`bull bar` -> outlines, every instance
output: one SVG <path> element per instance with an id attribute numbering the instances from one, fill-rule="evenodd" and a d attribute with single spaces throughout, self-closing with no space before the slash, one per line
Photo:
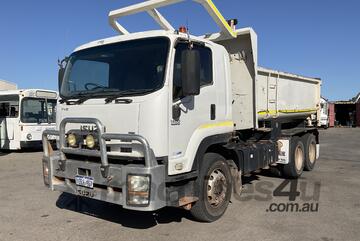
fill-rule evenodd
<path id="1" fill-rule="evenodd" d="M 44 182 L 52 190 L 56 190 L 73 194 L 122 205 L 126 209 L 145 211 L 151 211 L 159 209 L 166 205 L 165 188 L 165 166 L 158 164 L 154 154 L 148 142 L 144 137 L 134 134 L 105 133 L 105 127 L 98 119 L 92 118 L 66 118 L 61 121 L 58 131 L 54 130 L 45 130 L 42 135 L 43 149 L 43 167 L 47 165 L 47 177 L 44 176 Z M 109 140 L 119 140 L 131 145 L 135 142 L 140 143 L 143 149 L 144 165 L 131 165 L 109 164 L 106 143 Z M 65 126 L 70 123 L 75 124 L 94 124 L 97 128 L 97 134 L 99 145 L 99 150 L 92 150 L 77 148 L 66 147 L 66 131 Z M 147 175 L 151 177 L 149 201 L 149 205 L 136 206 L 127 204 L 127 177 L 129 174 L 134 175 Z M 91 175 L 94 179 L 94 189 L 90 189 L 77 186 L 73 181 L 78 172 L 79 167 L 90 171 Z M 67 159 L 65 154 L 94 157 L 100 157 L 101 163 L 93 163 L 77 160 Z M 59 150 L 53 151 L 49 141 L 49 136 L 59 136 Z"/>

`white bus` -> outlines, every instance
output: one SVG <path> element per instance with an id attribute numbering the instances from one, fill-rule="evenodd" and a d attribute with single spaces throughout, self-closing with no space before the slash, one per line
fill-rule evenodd
<path id="1" fill-rule="evenodd" d="M 42 132 L 46 129 L 55 129 L 56 123 L 56 107 L 58 94 L 54 91 L 35 89 L 29 89 L 25 90 L 12 90 L 0 91 L 0 150 L 18 150 L 22 148 L 41 146 Z"/>

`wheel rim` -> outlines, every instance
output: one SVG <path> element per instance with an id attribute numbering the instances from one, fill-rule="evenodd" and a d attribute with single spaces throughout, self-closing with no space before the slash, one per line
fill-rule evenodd
<path id="1" fill-rule="evenodd" d="M 309 147 L 309 160 L 311 164 L 315 162 L 316 156 L 316 144 L 313 142 L 312 142 Z"/>
<path id="2" fill-rule="evenodd" d="M 297 170 L 300 171 L 301 171 L 303 165 L 304 159 L 304 154 L 303 150 L 300 145 L 298 145 L 295 150 L 295 165 Z"/>
<path id="3" fill-rule="evenodd" d="M 212 171 L 212 172 L 209 176 L 209 178 L 207 184 L 207 199 L 210 205 L 214 207 L 217 207 L 223 203 L 224 203 L 226 197 L 227 187 L 226 177 L 220 169 L 216 169 Z"/>

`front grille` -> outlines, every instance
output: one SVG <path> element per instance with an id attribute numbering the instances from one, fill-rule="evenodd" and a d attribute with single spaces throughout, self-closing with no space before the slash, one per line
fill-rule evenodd
<path id="1" fill-rule="evenodd" d="M 109 164 L 130 165 L 128 164 L 145 165 L 145 159 L 143 158 L 132 157 L 114 156 L 109 156 L 108 154 L 108 160 Z M 65 154 L 66 159 L 68 159 L 80 161 L 84 161 L 97 163 L 101 163 L 101 158 L 99 157 L 86 156 L 73 154 Z"/>
<path id="2" fill-rule="evenodd" d="M 121 147 L 120 150 L 120 152 L 125 153 L 132 153 L 132 148 L 130 147 Z"/>

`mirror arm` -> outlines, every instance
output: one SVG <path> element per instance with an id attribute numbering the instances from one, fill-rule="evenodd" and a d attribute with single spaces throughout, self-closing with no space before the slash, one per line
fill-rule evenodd
<path id="1" fill-rule="evenodd" d="M 65 58 L 60 61 L 58 58 L 58 65 L 60 69 L 64 69 L 65 68 L 67 63 L 69 59 L 69 57 L 65 56 L 67 57 L 63 57 Z"/>
<path id="2" fill-rule="evenodd" d="M 173 106 L 177 106 L 175 105 L 180 106 L 181 102 L 182 103 L 181 99 L 180 99 L 173 103 Z"/>

